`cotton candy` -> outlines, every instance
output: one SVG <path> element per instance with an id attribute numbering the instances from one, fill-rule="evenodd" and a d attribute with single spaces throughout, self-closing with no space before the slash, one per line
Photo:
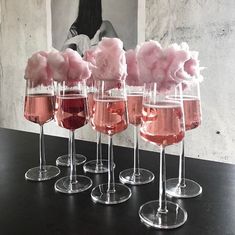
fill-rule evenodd
<path id="1" fill-rule="evenodd" d="M 45 85 L 51 80 L 52 74 L 47 62 L 48 53 L 44 51 L 38 51 L 40 52 L 35 52 L 28 60 L 25 70 L 25 74 L 24 78 L 33 82 L 35 86 L 38 85 L 42 84 Z"/>
<path id="2" fill-rule="evenodd" d="M 65 49 L 67 50 L 63 53 L 66 54 L 67 54 L 69 62 L 69 68 L 68 75 L 69 79 L 77 80 L 81 81 L 89 78 L 91 74 L 91 71 L 89 70 L 88 63 L 82 59 L 82 57 L 75 51 L 71 49 Z"/>
<path id="3" fill-rule="evenodd" d="M 123 80 L 126 78 L 127 72 L 127 67 L 126 62 L 125 53 L 123 49 L 123 44 L 121 40 L 117 38 L 106 38 L 104 37 L 99 43 L 93 55 L 94 55 L 94 67 L 92 67 L 92 73 L 95 79 L 104 80 Z"/>
<path id="4" fill-rule="evenodd" d="M 139 70 L 137 62 L 136 51 L 131 49 L 125 53 L 127 66 L 127 71 L 126 84 L 130 86 L 141 86 L 143 85 L 143 81 L 140 79 Z"/>
<path id="5" fill-rule="evenodd" d="M 90 77 L 91 73 L 90 69 L 89 68 L 88 62 L 84 61 L 80 55 L 75 51 L 71 49 L 67 48 L 64 52 L 60 52 L 56 51 L 49 53 L 48 58 L 48 63 L 52 71 L 54 80 L 58 82 L 67 81 L 81 81 Z"/>
<path id="6" fill-rule="evenodd" d="M 48 62 L 49 66 L 52 71 L 54 80 L 59 82 L 66 81 L 68 77 L 69 63 L 68 57 L 58 51 L 53 51 L 49 53 L 48 58 Z"/>
<path id="7" fill-rule="evenodd" d="M 172 89 L 180 83 L 201 77 L 198 56 L 198 52 L 189 51 L 188 43 L 183 43 L 179 45 L 175 43 L 171 45 L 166 48 L 162 48 L 158 42 L 154 41 L 150 41 L 144 43 L 139 46 L 137 53 L 137 66 L 139 70 L 140 80 L 145 83 L 156 82 L 157 84 L 157 88 L 159 92 L 165 92 Z"/>
<path id="8" fill-rule="evenodd" d="M 96 62 L 95 57 L 96 53 L 96 49 L 95 48 L 91 48 L 91 49 L 85 51 L 84 54 L 83 59 L 88 62 L 89 69 L 92 71 L 92 70 L 95 66 Z M 94 85 L 94 77 L 92 73 L 91 73 L 90 77 L 86 80 L 86 83 L 88 87 L 90 87 Z"/>
<path id="9" fill-rule="evenodd" d="M 163 53 L 161 45 L 157 42 L 152 40 L 148 42 L 145 42 L 142 44 L 137 48 L 137 61 L 139 70 L 140 78 L 143 82 L 147 83 L 152 81 L 155 79 L 154 76 L 157 73 L 153 73 L 153 70 L 157 70 L 159 67 L 159 65 L 158 60 L 163 57 L 162 53 Z"/>

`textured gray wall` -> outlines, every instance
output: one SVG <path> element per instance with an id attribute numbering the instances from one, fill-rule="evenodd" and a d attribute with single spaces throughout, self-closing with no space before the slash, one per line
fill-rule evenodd
<path id="1" fill-rule="evenodd" d="M 50 28 L 50 24 L 48 24 L 48 20 L 47 1 L 43 0 L 22 0 L 18 1 L 14 0 L 0 0 L 0 81 L 0 126 L 16 129 L 26 129 L 32 131 L 38 129 L 33 125 L 28 125 L 23 116 L 23 105 L 25 86 L 25 82 L 23 78 L 24 74 L 24 70 L 27 59 L 34 51 L 47 49 L 50 42 L 50 35 L 48 35 L 48 29 Z"/>
<path id="2" fill-rule="evenodd" d="M 233 122 L 235 114 L 234 89 L 234 80 L 235 68 L 233 64 L 235 49 L 234 45 L 235 39 L 235 1 L 231 0 L 222 1 L 218 0 L 167 0 L 146 0 L 146 39 L 159 39 L 164 45 L 174 41 L 178 42 L 187 41 L 192 48 L 199 51 L 202 65 L 209 68 L 203 72 L 205 79 L 201 86 L 203 115 L 203 122 L 201 127 L 188 133 L 186 140 L 186 155 L 193 157 L 231 163 L 235 163 L 233 156 L 235 152 L 234 144 L 235 138 L 235 126 Z M 23 78 L 25 65 L 28 58 L 34 51 L 48 49 L 51 40 L 51 36 L 48 30 L 50 26 L 50 0 L 0 0 L 0 10 L 1 14 L 0 23 L 0 126 L 15 129 L 38 132 L 38 126 L 25 120 L 23 116 L 23 108 L 25 83 Z M 132 146 L 132 126 L 126 131 L 113 137 L 114 143 L 119 145 Z M 52 135 L 67 136 L 67 132 L 52 122 L 45 125 L 45 132 Z M 88 124 L 87 126 L 77 131 L 77 137 L 88 140 L 95 140 L 95 133 Z M 140 140 L 141 148 L 155 151 L 157 147 Z M 178 146 L 168 148 L 168 152 L 177 153 Z M 118 15 L 122 19 L 122 11 Z M 129 5 L 129 0 L 124 3 Z"/>
<path id="3" fill-rule="evenodd" d="M 193 50 L 198 50 L 200 54 L 201 65 L 208 68 L 203 72 L 205 78 L 201 86 L 201 93 L 203 117 L 202 126 L 188 133 L 186 137 L 186 155 L 196 157 L 220 161 L 231 162 L 235 163 L 235 126 L 233 121 L 235 114 L 235 104 L 234 100 L 235 80 L 234 76 L 235 72 L 234 60 L 235 50 L 234 42 L 235 42 L 235 0 L 181 0 L 177 1 L 173 0 L 146 0 L 146 40 L 151 39 L 159 40 L 163 45 L 168 43 L 186 41 Z"/>

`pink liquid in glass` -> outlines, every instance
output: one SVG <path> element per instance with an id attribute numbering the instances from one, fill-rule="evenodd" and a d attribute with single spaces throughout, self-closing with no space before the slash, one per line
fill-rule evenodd
<path id="1" fill-rule="evenodd" d="M 58 125 L 62 127 L 70 130 L 74 130 L 79 128 L 83 126 L 87 123 L 87 112 L 86 101 L 86 97 L 76 94 L 67 94 L 63 96 L 58 96 L 56 97 L 56 101 L 55 118 Z"/>
<path id="2" fill-rule="evenodd" d="M 123 99 L 116 97 L 107 97 L 101 100 L 95 100 L 93 119 L 92 120 L 94 126 L 97 131 L 110 135 L 120 132 L 127 128 L 127 124 L 126 105 L 126 101 Z"/>
<path id="3" fill-rule="evenodd" d="M 183 97 L 184 112 L 185 118 L 185 128 L 186 130 L 190 130 L 195 128 L 199 126 L 201 123 L 201 117 L 200 100 L 196 97 Z"/>
<path id="4" fill-rule="evenodd" d="M 42 125 L 47 122 L 53 119 L 54 113 L 54 96 L 53 96 L 50 94 L 35 94 L 31 95 L 27 95 L 25 98 L 24 111 L 24 117 L 28 120 L 35 123 Z"/>
<path id="5" fill-rule="evenodd" d="M 95 104 L 94 99 L 94 93 L 93 92 L 89 92 L 88 95 L 88 104 L 89 118 L 92 118 L 93 112 L 94 102 Z"/>
<path id="6" fill-rule="evenodd" d="M 127 103 L 128 113 L 129 123 L 133 124 L 134 125 L 139 125 L 141 122 L 142 111 L 142 107 L 143 95 L 139 93 L 132 93 L 134 94 L 129 94 L 127 97 Z"/>
<path id="7" fill-rule="evenodd" d="M 184 136 L 184 127 L 182 117 L 183 113 L 179 103 L 175 102 L 168 101 L 166 102 L 159 102 L 152 104 L 147 105 L 143 105 L 142 118 L 142 123 L 140 131 L 140 135 L 145 139 L 158 145 L 165 146 L 180 142 Z"/>

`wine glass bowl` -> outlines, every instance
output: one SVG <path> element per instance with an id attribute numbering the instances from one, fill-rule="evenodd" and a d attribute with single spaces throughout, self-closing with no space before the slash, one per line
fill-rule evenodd
<path id="1" fill-rule="evenodd" d="M 190 198 L 198 196 L 202 193 L 202 187 L 196 182 L 192 180 L 185 178 L 185 162 L 184 147 L 185 141 L 182 141 L 181 146 L 181 151 L 179 163 L 179 173 L 178 178 L 172 178 L 167 180 L 166 185 L 166 191 L 168 195 L 173 197 L 180 198 Z M 201 113 L 200 91 L 199 82 L 197 81 L 192 81 L 186 85 L 183 91 L 183 95 L 182 95 L 184 111 L 185 123 L 185 127 L 186 131 L 192 130 L 200 126 L 202 118 Z"/>
<path id="2" fill-rule="evenodd" d="M 126 186 L 121 184 L 115 183 L 114 176 L 113 151 L 112 140 L 112 136 L 117 133 L 119 133 L 126 129 L 128 125 L 126 105 L 126 99 L 125 82 L 121 80 L 117 82 L 112 80 L 97 80 L 95 83 L 96 91 L 94 97 L 94 112 L 92 122 L 96 130 L 107 135 L 108 135 L 108 183 L 99 185 L 94 188 L 91 193 L 91 196 L 94 202 L 98 202 L 104 204 L 116 204 L 121 203 L 129 199 L 131 195 L 130 189 Z"/>
<path id="3" fill-rule="evenodd" d="M 160 147 L 160 159 L 159 182 L 159 201 L 150 201 L 141 206 L 139 210 L 139 215 L 142 222 L 148 226 L 164 229 L 170 229 L 178 227 L 185 223 L 187 219 L 187 212 L 177 204 L 166 200 L 166 170 L 165 151 L 165 147 L 180 142 L 184 137 L 185 129 L 184 122 L 183 103 L 181 98 L 173 99 L 169 99 L 168 97 L 173 95 L 178 97 L 182 97 L 181 90 L 181 83 L 167 92 L 168 91 L 159 93 L 157 83 L 150 83 L 145 85 L 143 101 L 142 118 L 142 122 L 140 130 L 140 134 L 143 139 Z"/>
<path id="4" fill-rule="evenodd" d="M 143 87 L 141 86 L 127 86 L 127 105 L 128 117 L 129 123 L 133 125 L 134 129 L 134 160 L 134 164 L 133 168 L 126 169 L 121 172 L 120 171 L 119 178 L 122 183 L 125 183 L 133 185 L 140 185 L 149 183 L 153 181 L 154 179 L 154 174 L 148 170 L 146 169 L 140 168 L 139 155 L 139 151 L 138 136 L 139 132 L 138 130 L 141 123 L 142 112 L 143 94 Z"/>
<path id="5" fill-rule="evenodd" d="M 62 127 L 68 129 L 77 129 L 83 126 L 83 120 L 77 120 L 84 117 L 79 117 L 75 115 L 70 115 L 77 112 L 79 112 L 79 105 L 81 106 L 84 101 L 85 100 L 81 100 L 87 98 L 83 97 L 81 99 L 77 99 L 79 92 L 78 90 L 73 90 L 72 88 L 68 88 L 62 96 L 57 96 L 56 105 L 58 105 L 61 107 L 57 113 L 57 124 Z M 70 166 L 70 157 L 67 153 L 66 155 L 62 155 L 57 158 L 56 161 L 56 165 L 59 166 Z M 86 160 L 86 157 L 81 154 L 78 154 L 74 153 L 74 164 L 79 165 L 83 164 Z M 61 115 L 62 119 L 60 121 L 59 119 Z M 67 118 L 64 116 L 68 116 Z M 81 104 L 78 103 L 80 102 Z"/>
<path id="6" fill-rule="evenodd" d="M 124 98 L 114 97 L 105 96 L 102 100 L 100 99 L 95 100 L 95 113 L 92 121 L 97 131 L 108 135 L 111 136 L 124 130 L 127 128 L 126 106 Z"/>
<path id="7" fill-rule="evenodd" d="M 201 125 L 201 109 L 200 98 L 196 96 L 184 95 L 182 96 L 183 100 L 185 119 L 185 129 L 186 131 L 194 129 Z"/>
<path id="8" fill-rule="evenodd" d="M 39 84 L 27 79 L 26 84 L 26 89 L 24 107 L 24 117 L 29 121 L 40 125 L 40 134 L 39 145 L 40 153 L 39 151 L 40 157 L 40 166 L 29 169 L 25 174 L 25 178 L 28 180 L 37 181 L 43 181 L 51 179 L 57 176 L 60 172 L 59 168 L 51 165 L 46 165 L 45 152 L 44 140 L 43 125 L 48 122 L 52 120 L 54 115 L 54 94 L 53 83 L 52 81 L 47 84 Z"/>
<path id="9" fill-rule="evenodd" d="M 179 121 L 182 120 L 182 109 L 177 101 L 169 100 L 166 100 L 157 102 L 152 102 L 143 105 L 143 125 L 142 123 L 140 134 L 142 138 L 148 141 L 164 147 L 180 142 L 184 136 L 184 130 L 180 124 L 179 126 Z"/>
<path id="10" fill-rule="evenodd" d="M 42 125 L 52 120 L 54 115 L 53 110 L 54 109 L 53 104 L 54 96 L 50 94 L 46 93 L 37 93 L 35 94 L 29 94 L 25 96 L 25 98 L 24 117 L 29 121 Z"/>
<path id="11" fill-rule="evenodd" d="M 83 126 L 87 123 L 86 110 L 86 97 L 77 93 L 73 93 L 75 94 L 64 94 L 57 96 L 56 97 L 56 106 L 55 117 L 56 121 L 59 126 L 73 131 Z"/>
<path id="12" fill-rule="evenodd" d="M 138 91 L 133 91 L 135 92 L 129 91 L 127 94 L 127 101 L 128 117 L 129 123 L 133 125 L 137 126 L 141 124 L 142 111 L 143 93 L 144 92 Z"/>

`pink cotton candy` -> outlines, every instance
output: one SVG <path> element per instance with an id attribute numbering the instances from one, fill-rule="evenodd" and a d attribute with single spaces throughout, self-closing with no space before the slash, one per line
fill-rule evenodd
<path id="1" fill-rule="evenodd" d="M 195 52 L 190 52 L 187 43 L 183 43 L 179 46 L 178 44 L 172 44 L 164 50 L 159 43 L 154 41 L 150 41 L 142 44 L 139 48 L 137 54 L 137 64 L 139 69 L 140 79 L 146 83 L 153 82 L 157 82 L 157 88 L 159 92 L 166 92 L 170 90 L 176 86 L 180 83 L 190 80 L 194 77 L 200 77 L 200 72 L 199 63 L 197 58 L 198 54 Z"/>
<path id="2" fill-rule="evenodd" d="M 96 50 L 97 49 L 94 48 L 90 49 L 84 52 L 84 56 L 83 57 L 84 60 L 90 63 L 90 65 L 94 66 L 96 63 L 95 57 L 96 55 Z"/>
<path id="3" fill-rule="evenodd" d="M 127 66 L 127 71 L 126 84 L 130 86 L 141 86 L 143 85 L 143 81 L 140 78 L 138 66 L 137 62 L 136 51 L 131 49 L 132 50 L 129 50 L 125 53 Z"/>
<path id="4" fill-rule="evenodd" d="M 117 38 L 106 38 L 104 37 L 99 43 L 94 54 L 95 64 L 94 62 L 95 66 L 92 69 L 93 76 L 97 79 L 104 80 L 120 80 L 125 79 L 127 72 L 127 67 L 126 62 L 125 53 L 123 49 L 123 44 L 121 40 Z"/>
<path id="5" fill-rule="evenodd" d="M 54 52 L 50 52 L 48 56 L 48 63 L 51 69 L 53 74 L 53 78 L 54 80 L 59 82 L 64 81 L 66 81 L 68 77 L 69 63 L 68 57 L 61 53 L 62 52 L 56 51 L 52 51 Z"/>
<path id="6" fill-rule="evenodd" d="M 95 48 L 92 48 L 84 52 L 84 54 L 83 59 L 88 62 L 89 69 L 92 71 L 92 70 L 95 66 L 96 62 L 95 58 L 96 52 Z M 86 83 L 88 87 L 90 87 L 94 85 L 94 78 L 92 74 L 92 72 L 90 76 L 87 80 Z"/>
<path id="7" fill-rule="evenodd" d="M 63 53 L 68 56 L 69 64 L 69 68 L 68 75 L 69 79 L 77 80 L 81 81 L 89 78 L 91 74 L 91 71 L 89 70 L 88 63 L 82 59 L 82 57 L 75 51 L 71 49 L 65 49 L 67 50 Z"/>
<path id="8" fill-rule="evenodd" d="M 185 62 L 184 67 L 184 71 L 190 79 L 196 79 L 200 81 L 204 80 L 203 79 L 202 74 L 201 76 L 200 71 L 203 69 L 199 67 L 199 62 L 198 58 L 199 54 L 197 51 L 190 51 L 187 43 L 184 42 L 180 44 L 181 48 L 189 53 L 189 57 L 191 57 Z"/>
<path id="9" fill-rule="evenodd" d="M 143 82 L 147 83 L 155 80 L 156 70 L 161 70 L 160 66 L 161 66 L 158 62 L 161 57 L 162 57 L 162 53 L 163 53 L 161 45 L 157 42 L 152 40 L 142 44 L 138 49 L 137 54 L 137 61 L 139 69 L 140 78 Z"/>
<path id="10" fill-rule="evenodd" d="M 186 79 L 187 75 L 184 70 L 184 65 L 187 60 L 189 60 L 190 57 L 188 52 L 179 48 L 177 45 L 173 44 L 165 50 L 165 55 L 167 59 L 166 75 L 168 78 L 169 79 L 170 78 L 179 83 Z"/>
<path id="11" fill-rule="evenodd" d="M 200 71 L 198 56 L 198 52 L 194 51 L 190 51 L 190 59 L 185 62 L 184 67 L 185 72 L 186 72 L 192 77 L 196 77 L 200 79 L 201 78 Z"/>
<path id="12" fill-rule="evenodd" d="M 26 80 L 30 80 L 36 84 L 34 85 L 38 85 L 42 84 L 46 85 L 51 79 L 52 74 L 47 62 L 48 53 L 44 51 L 40 51 L 35 53 L 28 59 L 27 65 L 25 69 L 25 76 L 24 76 Z"/>
<path id="13" fill-rule="evenodd" d="M 193 76 L 197 74 L 196 67 L 197 67 L 197 63 L 196 60 L 195 60 L 191 58 L 189 60 L 185 62 L 184 66 L 184 70 L 191 76 Z"/>
<path id="14" fill-rule="evenodd" d="M 68 48 L 63 52 L 51 52 L 48 57 L 48 62 L 51 69 L 53 73 L 53 76 L 54 80 L 60 82 L 69 80 L 72 81 L 79 81 L 90 78 L 91 73 L 88 66 L 88 62 L 84 61 L 81 57 L 77 52 L 73 50 Z"/>

